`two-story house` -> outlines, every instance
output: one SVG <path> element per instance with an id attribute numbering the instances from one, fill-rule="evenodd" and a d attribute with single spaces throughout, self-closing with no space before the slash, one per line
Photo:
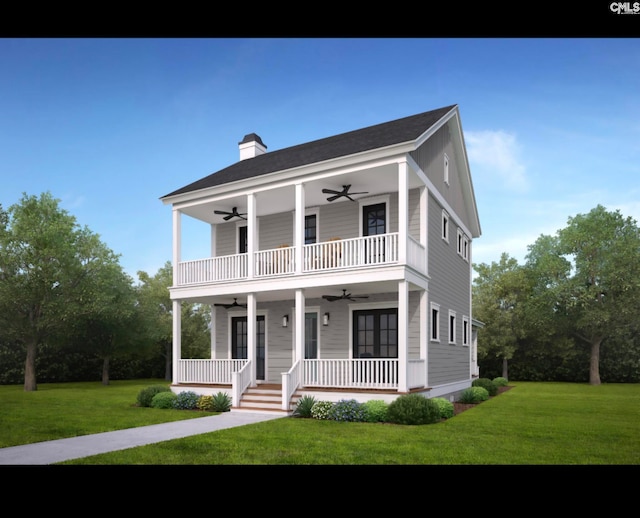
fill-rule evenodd
<path id="1" fill-rule="evenodd" d="M 250 132 L 239 144 L 239 161 L 160 198 L 173 210 L 173 285 L 169 288 L 173 306 L 173 390 L 211 394 L 224 391 L 232 398 L 233 409 L 266 409 L 270 406 L 288 414 L 301 394 L 314 396 L 317 400 L 378 399 L 389 401 L 410 392 L 453 399 L 478 375 L 472 327 L 472 242 L 481 232 L 458 106 L 453 105 L 271 152 L 259 136 Z M 181 358 L 181 305 L 182 301 L 211 305 L 211 357 L 206 359 Z M 209 255 L 196 260 L 183 260 L 183 218 L 203 221 L 201 239 L 211 244 Z"/>

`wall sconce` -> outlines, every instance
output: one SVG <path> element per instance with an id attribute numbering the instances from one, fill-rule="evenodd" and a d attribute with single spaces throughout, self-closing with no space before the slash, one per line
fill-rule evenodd
<path id="1" fill-rule="evenodd" d="M 284 315 L 282 318 L 282 327 L 286 328 L 288 325 L 288 315 Z"/>
<path id="2" fill-rule="evenodd" d="M 329 313 L 324 313 L 323 318 L 323 324 L 324 326 L 328 326 L 330 315 Z"/>

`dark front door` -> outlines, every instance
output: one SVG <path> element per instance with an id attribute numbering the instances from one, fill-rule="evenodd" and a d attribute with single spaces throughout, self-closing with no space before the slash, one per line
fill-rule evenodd
<path id="1" fill-rule="evenodd" d="M 248 359 L 248 343 L 247 316 L 240 317 L 232 317 L 232 359 Z M 256 380 L 265 380 L 265 320 L 264 316 L 260 315 L 256 317 Z"/>
<path id="2" fill-rule="evenodd" d="M 362 236 L 369 236 L 382 235 L 386 233 L 386 203 L 380 203 L 378 204 L 368 205 L 363 207 L 363 220 Z M 385 251 L 385 243 L 384 236 L 374 240 L 368 240 L 365 247 L 365 259 L 366 263 L 371 263 L 376 264 L 384 261 Z"/>

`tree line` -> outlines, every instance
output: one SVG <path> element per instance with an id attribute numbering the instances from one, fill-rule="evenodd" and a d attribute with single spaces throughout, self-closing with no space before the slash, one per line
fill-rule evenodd
<path id="1" fill-rule="evenodd" d="M 566 226 L 552 235 L 541 235 L 529 248 L 523 265 L 504 252 L 499 261 L 488 264 L 474 264 L 473 304 L 474 318 L 486 324 L 478 331 L 478 359 L 481 376 L 497 376 L 526 381 L 575 381 L 598 385 L 602 382 L 640 382 L 640 231 L 635 220 L 598 205 L 588 213 L 569 217 Z"/>
<path id="2" fill-rule="evenodd" d="M 73 216 L 61 208 L 59 201 L 48 192 L 37 196 L 24 194 L 20 200 L 6 210 L 0 205 L 0 384 L 24 383 L 24 391 L 36 391 L 38 382 L 88 381 L 97 380 L 107 385 L 110 379 L 130 379 L 152 377 L 171 379 L 172 339 L 172 306 L 168 289 L 172 282 L 172 268 L 169 261 L 153 275 L 139 270 L 137 284 L 121 267 L 118 256 L 103 243 L 98 235 L 79 225 Z M 209 307 L 182 303 L 183 358 L 209 358 Z"/>

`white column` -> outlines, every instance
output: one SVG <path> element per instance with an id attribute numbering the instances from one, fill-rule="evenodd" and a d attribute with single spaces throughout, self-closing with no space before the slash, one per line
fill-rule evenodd
<path id="1" fill-rule="evenodd" d="M 407 372 L 408 370 L 408 281 L 402 280 L 398 282 L 398 374 L 398 392 L 407 392 L 408 388 Z"/>
<path id="2" fill-rule="evenodd" d="M 172 383 L 176 384 L 180 382 L 179 375 L 179 362 L 181 358 L 181 301 L 177 300 L 173 300 L 172 305 L 172 309 L 173 313 L 172 318 L 173 323 L 172 330 Z"/>
<path id="3" fill-rule="evenodd" d="M 210 251 L 211 257 L 215 257 L 217 252 L 217 245 L 216 241 L 217 231 L 217 225 L 215 224 L 211 224 L 210 227 Z"/>
<path id="4" fill-rule="evenodd" d="M 210 317 L 211 321 L 210 330 L 210 359 L 216 359 L 216 325 L 217 325 L 216 321 L 217 311 L 215 305 L 211 304 L 210 308 Z"/>
<path id="5" fill-rule="evenodd" d="M 425 386 L 429 387 L 429 369 L 428 346 L 429 333 L 428 324 L 428 293 L 425 289 L 420 292 L 419 307 L 419 319 L 420 325 L 419 330 L 420 358 L 424 360 L 425 364 Z"/>
<path id="6" fill-rule="evenodd" d="M 419 200 L 420 226 L 420 244 L 424 246 L 425 250 L 425 262 L 424 266 L 425 270 L 428 276 L 428 256 L 429 258 L 428 249 L 428 189 L 424 186 L 420 188 Z"/>
<path id="7" fill-rule="evenodd" d="M 295 184 L 295 204 L 294 227 L 295 264 L 295 270 L 297 274 L 302 273 L 303 269 L 304 224 L 305 218 L 305 192 L 303 184 Z"/>
<path id="8" fill-rule="evenodd" d="M 256 202 L 254 194 L 250 193 L 247 197 L 247 268 L 248 278 L 254 278 L 254 270 L 255 262 L 254 253 L 257 247 L 256 242 L 257 235 L 256 228 Z"/>
<path id="9" fill-rule="evenodd" d="M 408 165 L 406 160 L 398 163 L 398 230 L 399 234 L 398 253 L 398 259 L 400 264 L 406 264 L 407 258 L 408 223 Z"/>
<path id="10" fill-rule="evenodd" d="M 173 272 L 173 285 L 176 286 L 179 284 L 179 263 L 181 259 L 181 212 L 177 209 L 174 208 L 172 213 L 173 219 L 172 252 Z"/>
<path id="11" fill-rule="evenodd" d="M 295 293 L 295 359 L 300 361 L 304 360 L 305 330 L 305 294 L 303 289 L 297 289 Z"/>
<path id="12" fill-rule="evenodd" d="M 251 377 L 250 386 L 256 386 L 256 365 L 257 361 L 256 354 L 256 301 L 254 293 L 249 293 L 247 296 L 247 334 L 248 358 L 252 366 L 250 375 Z"/>

